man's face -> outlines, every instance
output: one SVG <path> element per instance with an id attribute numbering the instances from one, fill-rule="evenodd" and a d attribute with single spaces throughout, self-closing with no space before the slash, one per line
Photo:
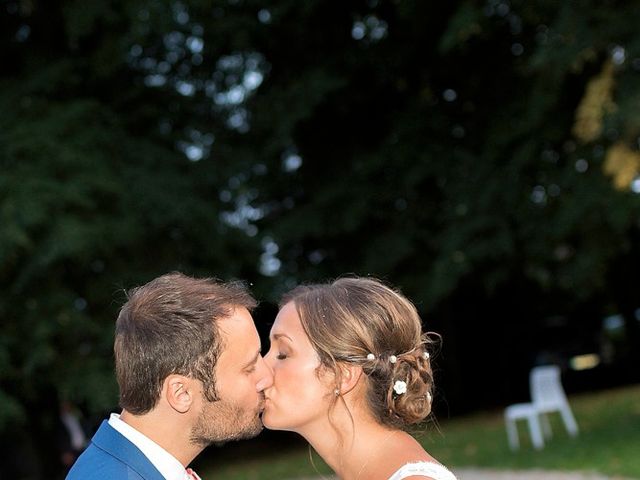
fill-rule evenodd
<path id="1" fill-rule="evenodd" d="M 263 428 L 260 416 L 264 407 L 264 395 L 263 390 L 271 385 L 273 380 L 272 374 L 260 354 L 260 339 L 254 325 L 253 319 L 247 309 L 238 306 L 230 317 L 218 321 L 218 327 L 222 336 L 223 350 L 218 359 L 216 367 L 216 390 L 219 400 L 210 403 L 202 394 L 202 408 L 192 431 L 192 441 L 199 445 L 249 438 L 256 436 Z"/>

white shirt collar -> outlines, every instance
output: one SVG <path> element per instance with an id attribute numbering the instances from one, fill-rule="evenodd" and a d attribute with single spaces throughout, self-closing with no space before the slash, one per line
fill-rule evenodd
<path id="1" fill-rule="evenodd" d="M 172 455 L 156 443 L 140 432 L 120 419 L 120 414 L 112 413 L 108 421 L 109 425 L 119 432 L 140 449 L 143 453 L 162 475 L 166 480 L 184 480 L 186 472 L 184 466 Z"/>

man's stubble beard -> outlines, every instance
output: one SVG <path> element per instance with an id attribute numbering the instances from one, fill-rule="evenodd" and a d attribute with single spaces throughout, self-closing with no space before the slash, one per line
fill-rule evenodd
<path id="1" fill-rule="evenodd" d="M 191 432 L 191 442 L 196 445 L 204 447 L 214 444 L 219 445 L 229 441 L 248 439 L 257 436 L 263 429 L 260 413 L 263 404 L 256 410 L 248 411 L 230 402 L 223 400 L 212 402 L 206 402 Z"/>

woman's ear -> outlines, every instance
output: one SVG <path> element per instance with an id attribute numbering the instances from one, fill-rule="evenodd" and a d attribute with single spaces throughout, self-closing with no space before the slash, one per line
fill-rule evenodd
<path id="1" fill-rule="evenodd" d="M 175 410 L 180 413 L 186 413 L 191 407 L 195 399 L 195 388 L 196 386 L 193 380 L 182 375 L 172 374 L 165 379 L 163 387 L 163 394 L 168 404 Z"/>
<path id="2" fill-rule="evenodd" d="M 340 395 L 344 395 L 348 393 L 356 387 L 363 372 L 361 366 L 348 363 L 344 363 L 339 365 L 340 373 Z"/>

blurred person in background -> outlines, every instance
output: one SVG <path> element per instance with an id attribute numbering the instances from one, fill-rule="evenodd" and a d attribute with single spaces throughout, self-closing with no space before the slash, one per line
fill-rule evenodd
<path id="1" fill-rule="evenodd" d="M 84 427 L 81 422 L 82 418 L 78 409 L 70 402 L 66 400 L 62 400 L 59 407 L 57 437 L 57 442 L 60 462 L 65 471 L 68 471 L 86 447 L 88 442 Z"/>

